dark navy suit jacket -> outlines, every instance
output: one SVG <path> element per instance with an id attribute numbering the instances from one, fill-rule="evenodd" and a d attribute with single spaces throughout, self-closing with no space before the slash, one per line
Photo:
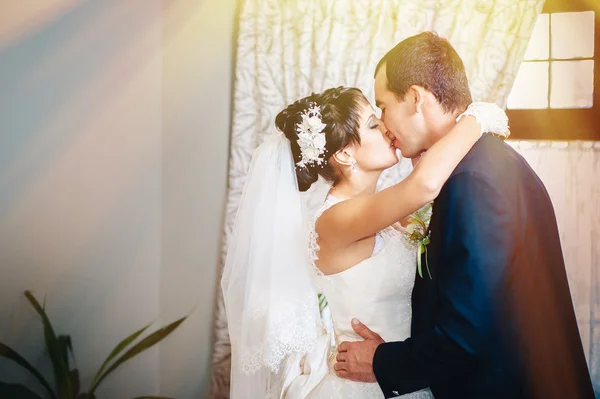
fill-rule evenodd
<path id="1" fill-rule="evenodd" d="M 435 201 L 430 225 L 431 239 L 427 254 L 432 280 L 424 270 L 423 279 L 417 275 L 412 298 L 413 309 L 411 338 L 405 341 L 381 344 L 375 353 L 373 366 L 376 377 L 387 398 L 430 387 L 436 399 L 465 398 L 593 398 L 593 392 L 571 299 L 554 211 L 545 187 L 526 161 L 506 143 L 491 135 L 485 135 L 471 150 L 452 174 Z"/>

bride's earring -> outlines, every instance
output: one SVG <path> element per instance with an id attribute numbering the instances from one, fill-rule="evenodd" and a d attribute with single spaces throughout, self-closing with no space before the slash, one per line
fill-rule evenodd
<path id="1" fill-rule="evenodd" d="M 358 169 L 356 167 L 357 162 L 354 158 L 351 162 L 351 168 L 353 172 L 354 173 L 358 172 Z"/>

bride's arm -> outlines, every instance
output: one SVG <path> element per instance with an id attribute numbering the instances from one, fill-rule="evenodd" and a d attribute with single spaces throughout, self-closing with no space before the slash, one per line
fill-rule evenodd
<path id="1" fill-rule="evenodd" d="M 443 186 L 455 168 L 478 140 L 481 134 L 481 127 L 473 116 L 464 117 L 452 128 L 450 132 L 433 145 L 421 158 L 410 175 L 400 183 L 369 196 L 359 197 L 339 203 L 328 210 L 320 217 L 316 226 L 320 237 L 338 245 L 346 245 L 372 235 L 398 221 L 402 220 L 427 203 L 435 199 Z"/>

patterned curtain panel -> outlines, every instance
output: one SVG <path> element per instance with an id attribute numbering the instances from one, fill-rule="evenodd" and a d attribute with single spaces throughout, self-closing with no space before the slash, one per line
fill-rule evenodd
<path id="1" fill-rule="evenodd" d="M 381 57 L 400 40 L 426 30 L 432 30 L 449 39 L 464 60 L 474 100 L 489 101 L 504 105 L 525 50 L 537 16 L 541 11 L 544 0 L 302 0 L 242 0 L 240 7 L 239 33 L 235 74 L 235 84 L 228 199 L 226 214 L 223 252 L 224 256 L 252 152 L 266 135 L 273 132 L 275 115 L 286 105 L 310 93 L 341 85 L 358 87 L 373 100 L 373 75 L 375 66 Z M 228 397 L 230 348 L 220 288 L 218 294 L 212 384 L 212 398 Z M 410 162 L 406 160 L 382 177 L 381 186 L 395 183 L 410 171 Z M 325 188 L 317 185 L 307 196 L 307 203 L 312 207 L 322 199 Z M 587 316 L 588 332 L 591 318 Z"/>

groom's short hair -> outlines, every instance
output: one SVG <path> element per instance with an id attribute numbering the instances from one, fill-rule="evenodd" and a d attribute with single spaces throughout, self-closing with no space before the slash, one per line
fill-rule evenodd
<path id="1" fill-rule="evenodd" d="M 385 55 L 379 62 L 375 71 L 375 77 L 381 67 L 385 64 L 388 88 L 401 100 L 412 85 L 422 86 L 433 94 L 446 112 L 463 111 L 471 103 L 472 99 L 464 66 L 462 60 L 450 43 L 433 32 L 423 32 L 400 42 Z"/>

